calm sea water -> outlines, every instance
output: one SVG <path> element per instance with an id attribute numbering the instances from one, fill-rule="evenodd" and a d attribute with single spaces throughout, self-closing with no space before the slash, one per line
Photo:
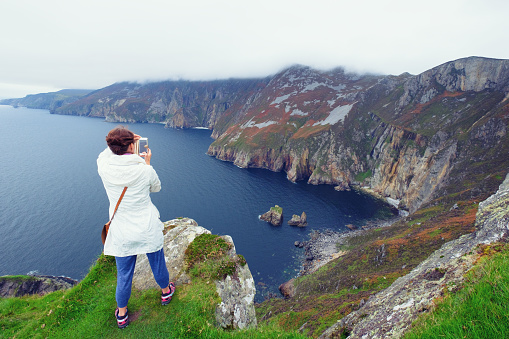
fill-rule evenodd
<path id="1" fill-rule="evenodd" d="M 330 186 L 314 186 L 303 183 L 290 183 L 284 174 L 258 169 L 241 169 L 206 155 L 208 147 L 212 141 L 208 130 L 174 130 L 151 124 L 130 124 L 129 128 L 138 134 L 148 137 L 153 154 L 152 163 L 162 181 L 162 192 L 152 194 L 153 203 L 158 207 L 163 221 L 179 217 L 190 217 L 216 234 L 227 234 L 233 237 L 238 253 L 245 256 L 257 284 L 257 301 L 268 292 L 276 292 L 278 285 L 298 274 L 304 250 L 295 247 L 293 242 L 307 240 L 311 230 L 345 230 L 345 224 L 361 224 L 375 215 L 380 208 L 375 201 L 352 192 L 337 192 Z M 105 134 L 118 124 L 92 118 L 52 115 L 48 111 L 0 106 L 0 143 L 3 153 L 0 165 L 0 275 L 26 274 L 31 273 L 68 276 L 78 280 L 84 277 L 102 250 L 99 233 L 107 217 L 107 198 L 96 168 L 96 157 L 106 147 Z M 284 224 L 277 228 L 259 220 L 259 216 L 276 204 L 283 207 Z M 292 227 L 286 224 L 293 214 L 301 214 L 303 210 L 307 213 L 309 226 L 305 228 Z"/>

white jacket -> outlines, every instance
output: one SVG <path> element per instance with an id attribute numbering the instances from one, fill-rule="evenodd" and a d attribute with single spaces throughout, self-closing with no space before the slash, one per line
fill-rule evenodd
<path id="1" fill-rule="evenodd" d="M 158 192 L 161 188 L 161 184 L 157 174 L 152 166 L 146 164 L 144 159 L 137 155 L 116 155 L 108 148 L 99 155 L 97 161 L 98 171 L 104 185 L 110 203 L 109 212 L 110 219 L 124 187 L 128 187 L 111 224 L 104 247 L 104 254 L 121 257 L 155 252 L 161 249 L 163 245 L 163 225 L 159 218 L 159 212 L 150 199 L 150 192 Z"/>

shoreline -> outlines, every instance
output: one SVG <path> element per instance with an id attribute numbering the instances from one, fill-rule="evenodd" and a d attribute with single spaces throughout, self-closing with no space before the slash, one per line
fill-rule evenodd
<path id="1" fill-rule="evenodd" d="M 390 226 L 405 217 L 403 216 L 397 216 L 387 220 L 381 220 L 369 221 L 359 229 L 339 232 L 328 229 L 323 231 L 314 230 L 309 235 L 310 239 L 302 242 L 296 242 L 295 247 L 304 248 L 304 255 L 302 268 L 297 277 L 308 275 L 314 272 L 331 261 L 344 255 L 347 251 L 340 250 L 337 246 L 345 245 L 348 238 L 359 235 L 368 230 Z"/>

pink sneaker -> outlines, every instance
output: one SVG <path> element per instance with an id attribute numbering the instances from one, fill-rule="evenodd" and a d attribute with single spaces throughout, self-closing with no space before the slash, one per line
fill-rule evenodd
<path id="1" fill-rule="evenodd" d="M 169 292 L 165 294 L 163 292 L 161 295 L 161 303 L 164 307 L 164 305 L 168 305 L 171 302 L 172 298 L 173 295 L 176 289 L 176 288 L 173 282 L 170 282 L 169 284 L 169 288 L 170 288 Z"/>
<path id="2" fill-rule="evenodd" d="M 129 319 L 127 310 L 126 309 L 126 313 L 124 316 L 120 316 L 118 315 L 119 311 L 118 307 L 115 311 L 115 315 L 117 322 L 118 328 L 122 329 L 128 326 L 129 324 Z"/>

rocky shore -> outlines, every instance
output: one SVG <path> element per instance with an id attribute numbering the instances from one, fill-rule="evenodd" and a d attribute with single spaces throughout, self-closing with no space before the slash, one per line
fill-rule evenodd
<path id="1" fill-rule="evenodd" d="M 312 273 L 332 260 L 342 256 L 347 253 L 345 250 L 341 250 L 341 246 L 346 244 L 348 238 L 361 234 L 367 230 L 377 228 L 390 226 L 402 217 L 396 217 L 388 220 L 370 221 L 360 229 L 340 232 L 331 230 L 317 231 L 316 230 L 310 233 L 310 239 L 307 241 L 299 242 L 295 242 L 295 247 L 304 248 L 304 262 L 300 275 L 304 275 Z"/>
<path id="2" fill-rule="evenodd" d="M 79 282 L 75 280 L 67 277 L 58 276 L 60 277 L 53 276 L 40 275 L 36 276 L 4 276 L 0 277 L 0 298 L 11 297 L 19 297 L 27 295 L 35 295 L 33 294 L 42 295 L 64 289 L 69 289 Z"/>

